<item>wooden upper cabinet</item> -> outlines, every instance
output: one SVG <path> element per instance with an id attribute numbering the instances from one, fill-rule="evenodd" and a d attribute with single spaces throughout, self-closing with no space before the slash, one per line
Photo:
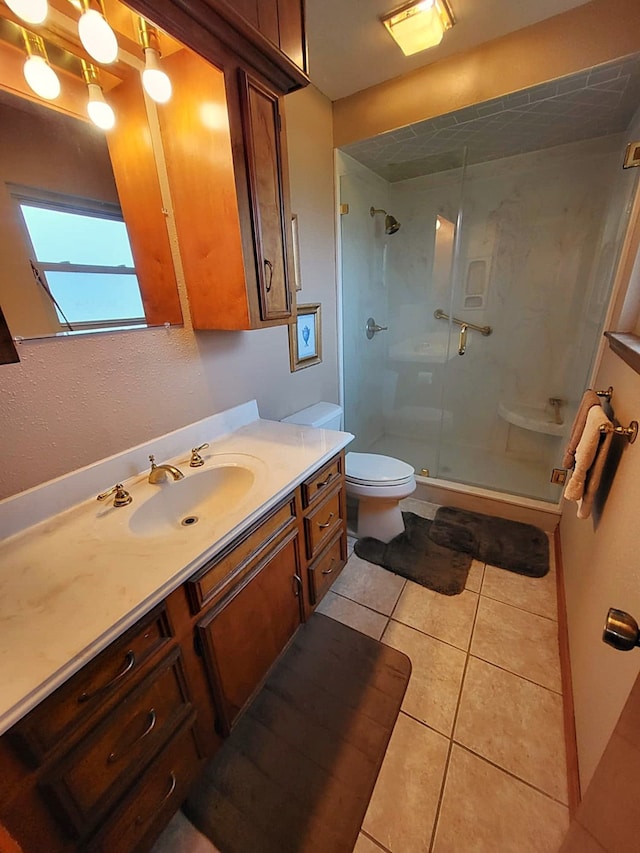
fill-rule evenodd
<path id="1" fill-rule="evenodd" d="M 294 62 L 304 73 L 308 75 L 308 65 L 304 7 L 304 0 L 277 0 L 279 36 L 279 49 Z"/>
<path id="2" fill-rule="evenodd" d="M 261 320 L 288 319 L 291 315 L 290 277 L 288 263 L 286 223 L 291 219 L 286 215 L 283 182 L 283 162 L 281 146 L 281 123 L 278 100 L 276 96 L 241 70 L 239 70 L 243 133 L 250 195 L 252 222 L 255 244 Z"/>
<path id="3" fill-rule="evenodd" d="M 281 136 L 278 97 L 235 67 L 223 72 L 185 48 L 162 59 L 173 81 L 174 96 L 159 112 L 170 189 L 191 316 L 194 329 L 252 329 L 286 323 L 291 315 L 289 234 L 287 226 L 290 221 L 284 150 Z"/>
<path id="4" fill-rule="evenodd" d="M 215 62 L 226 54 L 234 56 L 268 83 L 278 95 L 283 95 L 309 85 L 304 8 L 304 0 L 201 0 L 197 2 L 178 0 L 126 0 L 127 5 L 206 58 Z"/>

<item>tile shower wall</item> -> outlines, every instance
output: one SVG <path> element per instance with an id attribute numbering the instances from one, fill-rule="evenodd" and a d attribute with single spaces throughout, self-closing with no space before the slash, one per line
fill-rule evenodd
<path id="1" fill-rule="evenodd" d="M 441 448 L 428 464 L 438 466 L 437 476 L 554 501 L 561 495 L 558 487 L 548 485 L 549 469 L 559 463 L 564 438 L 527 430 L 507 422 L 498 413 L 499 404 L 531 407 L 539 420 L 554 421 L 548 398 L 561 397 L 566 430 L 588 377 L 609 292 L 611 270 L 621 236 L 619 169 L 620 136 L 612 136 L 477 164 L 389 184 L 345 156 L 343 162 L 360 185 L 373 187 L 387 198 L 388 209 L 403 225 L 398 233 L 385 239 L 384 256 L 376 256 L 362 232 L 359 245 L 369 267 L 384 260 L 383 274 L 358 263 L 359 272 L 344 277 L 346 425 L 372 444 L 381 425 L 361 396 L 384 403 L 383 430 L 408 437 L 407 419 L 414 416 L 414 438 Z M 358 337 L 360 352 L 349 352 L 348 324 L 353 301 L 360 301 L 361 322 L 366 320 L 363 301 L 375 308 L 390 331 L 373 339 L 378 348 L 375 361 Z M 453 230 L 462 191 L 460 240 L 450 288 L 440 252 L 443 228 L 436 239 L 436 217 Z M 465 357 L 457 356 L 459 328 L 454 327 L 447 345 L 449 324 L 432 316 L 437 308 L 478 325 L 490 324 L 494 332 L 488 338 L 469 330 Z M 487 458 L 518 462 L 537 473 L 527 484 L 514 481 L 514 466 L 497 475 Z M 614 215 L 606 219 L 613 198 Z M 354 364 L 358 379 L 349 375 Z"/>
<path id="2" fill-rule="evenodd" d="M 400 182 L 390 186 L 390 204 L 407 227 L 389 247 L 390 290 L 390 322 L 401 330 L 405 316 L 413 317 L 409 335 L 414 335 L 419 321 L 424 335 L 441 337 L 447 324 L 432 317 L 437 307 L 478 325 L 492 325 L 491 337 L 469 331 L 466 357 L 455 356 L 446 363 L 445 394 L 431 403 L 452 412 L 451 429 L 444 436 L 445 441 L 523 455 L 537 461 L 552 461 L 559 439 L 508 425 L 498 414 L 498 403 L 527 405 L 549 418 L 548 398 L 561 397 L 573 408 L 585 385 L 608 290 L 608 270 L 597 263 L 605 215 L 618 171 L 619 137 L 610 137 L 467 167 L 464 179 L 461 235 L 451 300 L 431 281 L 436 211 L 453 220 L 459 188 L 457 171 Z M 478 292 L 473 298 L 479 307 L 468 307 L 467 286 Z M 469 278 L 473 267 L 480 270 L 479 286 Z M 591 335 L 575 335 L 587 322 Z M 452 346 L 457 349 L 458 329 L 452 331 Z"/>

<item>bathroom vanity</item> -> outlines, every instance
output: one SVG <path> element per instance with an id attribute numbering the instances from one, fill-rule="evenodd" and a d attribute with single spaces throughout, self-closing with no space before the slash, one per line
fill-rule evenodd
<path id="1" fill-rule="evenodd" d="M 259 420 L 255 402 L 210 418 L 0 504 L 5 532 L 16 516 L 14 502 L 38 515 L 53 497 L 101 482 L 115 470 L 125 471 L 151 448 L 166 459 L 171 449 L 209 441 L 202 469 L 188 470 L 188 453 L 169 457 L 186 474 L 183 481 L 151 485 L 146 474 L 121 478 L 134 500 L 130 506 L 98 508 L 94 497 L 11 536 L 0 547 L 0 621 L 8 628 L 0 633 L 0 676 L 3 684 L 0 753 L 5 783 L 0 794 L 0 818 L 28 853 L 32 851 L 130 851 L 147 849 L 179 807 L 202 766 L 229 733 L 294 633 L 306 620 L 346 561 L 344 447 L 351 439 L 350 434 Z M 182 514 L 199 484 L 217 481 L 228 506 L 200 497 L 183 520 L 197 518 L 195 524 L 175 524 L 171 512 Z M 234 468 L 253 472 L 249 488 L 238 498 L 238 484 L 248 475 L 227 473 Z M 213 529 L 215 540 L 203 545 Z"/>

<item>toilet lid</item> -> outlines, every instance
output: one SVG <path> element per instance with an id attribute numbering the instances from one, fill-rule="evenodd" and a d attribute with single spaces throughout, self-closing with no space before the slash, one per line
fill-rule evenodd
<path id="1" fill-rule="evenodd" d="M 346 479 L 356 483 L 364 484 L 371 483 L 383 485 L 397 485 L 408 481 L 414 474 L 414 468 L 408 464 L 395 458 L 377 454 L 350 452 L 346 453 Z"/>

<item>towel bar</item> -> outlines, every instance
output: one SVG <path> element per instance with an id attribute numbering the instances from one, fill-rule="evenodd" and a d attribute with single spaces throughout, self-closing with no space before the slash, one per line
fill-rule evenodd
<path id="1" fill-rule="evenodd" d="M 634 443 L 638 434 L 638 422 L 634 420 L 629 423 L 631 424 L 627 427 L 608 425 L 602 425 L 599 430 L 604 433 L 612 432 L 617 435 L 621 435 L 627 437 L 630 444 Z"/>
<path id="2" fill-rule="evenodd" d="M 614 391 L 613 386 L 609 386 L 608 390 L 597 391 L 595 392 L 598 397 L 603 397 L 610 401 L 612 397 Z"/>

